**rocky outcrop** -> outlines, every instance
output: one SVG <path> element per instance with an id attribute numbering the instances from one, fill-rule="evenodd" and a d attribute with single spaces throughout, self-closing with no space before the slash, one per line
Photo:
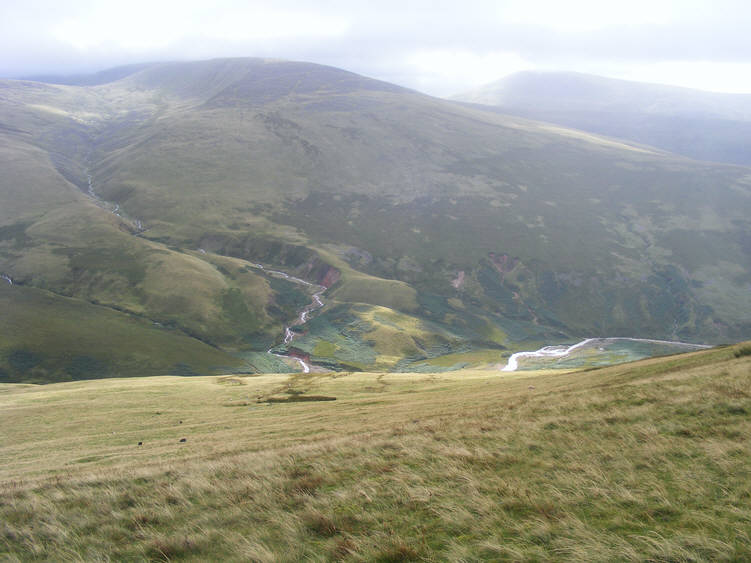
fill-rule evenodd
<path id="1" fill-rule="evenodd" d="M 455 289 L 459 290 L 463 288 L 465 277 L 465 271 L 462 270 L 457 273 L 456 279 L 455 277 L 451 282 L 451 284 Z"/>
<path id="2" fill-rule="evenodd" d="M 317 282 L 328 289 L 333 285 L 339 280 L 341 276 L 341 272 L 337 269 L 333 267 L 329 266 L 321 279 Z"/>
<path id="3" fill-rule="evenodd" d="M 517 258 L 513 258 L 506 254 L 498 254 L 491 252 L 488 256 L 493 266 L 499 273 L 502 281 L 504 276 L 515 268 L 519 261 Z"/>
<path id="4" fill-rule="evenodd" d="M 286 355 L 293 358 L 300 360 L 306 364 L 310 365 L 310 354 L 307 353 L 297 348 L 292 347 L 288 349 L 288 350 Z"/>

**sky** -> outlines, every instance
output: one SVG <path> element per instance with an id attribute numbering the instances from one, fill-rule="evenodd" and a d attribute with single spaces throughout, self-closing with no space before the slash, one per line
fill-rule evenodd
<path id="1" fill-rule="evenodd" d="M 458 94 L 522 70 L 573 71 L 722 92 L 751 92 L 751 3 L 747 0 L 613 0 L 520 1 L 514 0 L 415 1 L 303 0 L 252 1 L 226 0 L 0 0 L 0 76 L 12 78 L 40 74 L 74 74 L 139 62 L 204 59 L 231 56 L 271 57 L 327 64 L 439 96 Z"/>

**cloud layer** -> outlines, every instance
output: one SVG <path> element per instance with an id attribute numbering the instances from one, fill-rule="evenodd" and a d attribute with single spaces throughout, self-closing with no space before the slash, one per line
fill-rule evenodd
<path id="1" fill-rule="evenodd" d="M 133 0 L 129 2 L 31 0 L 23 3 L 4 3 L 0 10 L 0 75 L 13 77 L 45 73 L 65 74 L 96 70 L 120 64 L 157 60 L 181 60 L 231 56 L 260 56 L 312 61 L 339 67 L 439 95 L 453 94 L 523 69 L 570 70 L 638 80 L 654 81 L 720 91 L 751 91 L 751 44 L 747 32 L 751 23 L 751 7 L 744 1 L 709 2 L 636 0 L 621 4 L 591 0 L 551 1 L 469 1 L 464 3 L 433 1 L 383 1 L 376 3 L 334 0 L 257 2 L 221 0 L 212 3 L 189 0 Z"/>

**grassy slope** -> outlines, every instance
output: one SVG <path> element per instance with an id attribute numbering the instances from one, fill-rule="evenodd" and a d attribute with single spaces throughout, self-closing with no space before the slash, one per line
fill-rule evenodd
<path id="1" fill-rule="evenodd" d="M 4 283 L 0 289 L 3 337 L 0 346 L 0 371 L 4 380 L 44 382 L 101 376 L 159 374 L 175 372 L 213 373 L 218 368 L 240 365 L 236 358 L 183 335 L 156 330 L 148 320 L 128 316 L 123 310 L 139 314 L 154 313 L 156 308 L 143 307 L 139 294 L 138 281 L 153 287 L 140 295 L 154 294 L 162 288 L 145 280 L 151 256 L 159 254 L 162 264 L 169 253 L 124 232 L 123 224 L 107 212 L 95 206 L 61 175 L 46 152 L 16 135 L 3 133 L 0 137 L 0 156 L 4 162 L 0 190 L 0 249 L 2 272 L 14 276 L 15 286 Z M 92 306 L 93 302 L 114 308 Z"/>
<path id="2" fill-rule="evenodd" d="M 3 153 L 7 165 L 0 186 L 0 206 L 6 223 L 0 229 L 0 270 L 14 278 L 15 286 L 2 285 L 5 336 L 0 347 L 0 369 L 15 380 L 51 381 L 72 376 L 138 375 L 170 373 L 179 363 L 201 373 L 214 372 L 209 367 L 238 366 L 238 360 L 199 341 L 182 336 L 172 337 L 165 332 L 155 338 L 149 320 L 180 329 L 203 340 L 231 345 L 271 323 L 262 310 L 270 295 L 263 279 L 246 272 L 241 280 L 225 268 L 226 275 L 206 261 L 133 236 L 126 223 L 92 203 L 56 171 L 44 152 L 27 144 L 8 138 Z M 249 304 L 256 314 L 237 319 L 232 316 L 231 298 Z M 23 368 L 30 362 L 13 362 L 20 355 L 36 358 L 31 367 Z M 71 371 L 66 368 L 74 358 L 87 358 Z M 153 339 L 164 347 L 142 345 Z M 140 323 L 128 317 L 130 313 L 142 318 Z M 106 311 L 91 304 L 107 307 Z"/>
<path id="3" fill-rule="evenodd" d="M 221 373 L 244 367 L 240 360 L 183 334 L 155 326 L 151 321 L 76 299 L 59 296 L 40 289 L 2 284 L 0 288 L 0 332 L 4 336 L 0 342 L 0 380 L 39 383 L 101 377 L 143 376 L 169 374 L 191 375 Z"/>
<path id="4" fill-rule="evenodd" d="M 745 345 L 585 372 L 549 375 L 458 372 L 449 375 L 343 374 L 336 376 L 284 376 L 138 379 L 77 382 L 42 387 L 15 385 L 0 386 L 0 420 L 5 432 L 0 454 L 0 548 L 12 560 L 138 559 L 291 561 L 296 560 L 440 560 L 739 561 L 751 558 L 749 457 L 751 346 Z M 337 397 L 337 401 L 275 402 L 305 397 Z"/>
<path id="5" fill-rule="evenodd" d="M 117 100 L 106 103 L 86 89 L 11 82 L 2 83 L 6 99 L 0 110 L 0 159 L 4 165 L 0 184 L 0 273 L 12 276 L 15 286 L 3 286 L 4 326 L 8 333 L 0 346 L 0 371 L 15 381 L 56 381 L 69 378 L 159 374 L 182 372 L 214 373 L 217 368 L 242 365 L 239 359 L 205 344 L 221 344 L 225 350 L 267 347 L 281 330 L 281 319 L 272 319 L 265 310 L 276 300 L 265 279 L 232 260 L 169 247 L 134 236 L 133 222 L 117 217 L 81 193 L 86 184 L 84 154 L 106 113 L 117 109 Z M 127 100 L 131 111 L 147 113 L 153 109 L 149 96 L 132 95 Z M 162 331 L 156 335 L 150 320 L 177 332 Z M 293 317 L 296 311 L 284 310 L 286 317 Z"/>
<path id="6" fill-rule="evenodd" d="M 155 225 L 155 231 L 187 245 L 210 230 L 230 237 L 251 234 L 250 241 L 275 237 L 320 251 L 324 246 L 360 270 L 377 277 L 404 281 L 421 294 L 450 298 L 485 309 L 484 318 L 470 324 L 471 341 L 478 346 L 486 322 L 507 333 L 514 321 L 567 329 L 570 334 L 634 334 L 691 339 L 741 338 L 748 330 L 745 313 L 751 305 L 743 289 L 748 278 L 747 210 L 750 202 L 746 168 L 702 164 L 571 131 L 461 107 L 326 68 L 309 65 L 234 60 L 172 66 L 135 74 L 123 82 L 137 91 L 158 90 L 168 109 L 151 125 L 119 133 L 124 149 L 109 153 L 103 145 L 95 171 L 105 194 Z M 372 285 L 355 284 L 352 277 L 336 291 L 343 301 L 372 303 Z M 489 253 L 517 258 L 513 272 L 496 273 L 488 260 Z M 463 270 L 467 282 L 457 291 L 449 283 Z M 449 307 L 452 317 L 463 315 L 462 307 Z M 204 73 L 216 72 L 207 90 Z"/>

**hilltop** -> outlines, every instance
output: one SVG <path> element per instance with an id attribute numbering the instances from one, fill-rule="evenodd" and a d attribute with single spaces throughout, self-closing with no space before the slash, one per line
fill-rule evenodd
<path id="1" fill-rule="evenodd" d="M 502 375 L 485 371 L 421 374 L 366 373 L 117 379 L 45 385 L 0 385 L 0 421 L 5 432 L 0 451 L 0 552 L 14 561 L 130 559 L 168 560 L 297 561 L 305 559 L 398 561 L 459 559 L 597 561 L 738 561 L 751 559 L 749 492 L 751 343 L 736 346 L 588 371 Z"/>
<path id="2" fill-rule="evenodd" d="M 334 68 L 307 63 L 254 59 L 224 59 L 189 63 L 157 63 L 105 74 L 85 85 L 0 80 L 0 152 L 4 173 L 0 181 L 0 272 L 14 283 L 0 283 L 0 297 L 7 304 L 0 374 L 5 381 L 61 381 L 99 376 L 284 371 L 295 367 L 265 352 L 272 346 L 336 370 L 433 370 L 497 364 L 515 350 L 595 336 L 631 336 L 713 343 L 744 338 L 750 331 L 751 177 L 748 168 L 694 161 L 648 147 L 442 100 Z M 264 274 L 257 263 L 326 287 L 324 306 L 294 339 L 294 351 L 282 343 L 284 330 L 312 298 L 300 285 Z M 66 337 L 64 346 L 48 346 L 52 326 Z M 159 340 L 159 356 L 140 343 Z"/>

